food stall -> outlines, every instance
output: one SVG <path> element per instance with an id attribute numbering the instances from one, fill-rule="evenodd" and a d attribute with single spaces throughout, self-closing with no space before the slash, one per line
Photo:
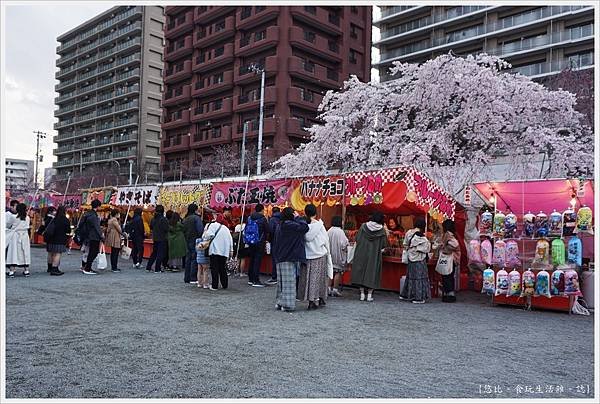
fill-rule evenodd
<path id="1" fill-rule="evenodd" d="M 593 271 L 594 251 L 593 218 L 594 196 L 593 181 L 585 179 L 554 179 L 548 180 L 485 182 L 473 184 L 474 190 L 489 208 L 481 211 L 478 222 L 479 240 L 469 241 L 469 261 L 480 261 L 487 269 L 479 283 L 482 289 L 492 295 L 492 303 L 566 311 L 570 312 L 578 296 L 584 296 L 589 308 L 593 306 Z M 525 293 L 524 281 L 530 277 L 533 283 L 534 293 Z M 508 271 L 515 280 L 513 289 L 505 290 Z M 520 276 L 521 285 L 516 284 Z M 548 277 L 552 282 L 546 285 Z M 568 280 L 565 286 L 563 277 Z"/>
<path id="2" fill-rule="evenodd" d="M 150 235 L 150 230 L 149 223 L 152 218 L 157 201 L 160 188 L 156 185 L 139 185 L 135 186 L 118 187 L 114 201 L 115 207 L 119 209 L 123 218 L 128 215 L 127 222 L 133 217 L 133 211 L 137 208 L 142 208 L 142 217 L 144 225 L 144 231 L 146 235 Z M 145 239 L 144 244 L 143 258 L 150 257 L 152 249 L 152 239 Z M 131 248 L 131 241 L 129 244 Z"/>

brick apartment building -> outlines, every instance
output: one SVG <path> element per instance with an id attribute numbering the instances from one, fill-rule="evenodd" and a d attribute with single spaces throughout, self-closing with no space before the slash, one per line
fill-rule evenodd
<path id="1" fill-rule="evenodd" d="M 213 153 L 214 146 L 230 144 L 240 152 L 244 124 L 248 122 L 247 150 L 256 147 L 259 127 L 260 75 L 249 69 L 252 64 L 260 65 L 266 72 L 264 105 L 263 158 L 269 159 L 283 155 L 308 139 L 305 128 L 315 121 L 318 106 L 327 91 L 338 89 L 351 74 L 364 81 L 370 80 L 372 7 L 262 6 L 229 7 L 209 6 L 194 7 L 172 6 L 166 8 L 163 110 L 161 153 L 164 172 L 194 172 L 204 159 Z"/>

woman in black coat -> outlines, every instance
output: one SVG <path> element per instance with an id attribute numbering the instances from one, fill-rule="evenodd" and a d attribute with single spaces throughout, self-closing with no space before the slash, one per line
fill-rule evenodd
<path id="1" fill-rule="evenodd" d="M 47 250 L 50 255 L 51 253 L 52 265 L 50 275 L 55 276 L 59 276 L 65 274 L 59 269 L 61 254 L 65 252 L 68 239 L 71 232 L 71 226 L 69 221 L 66 217 L 66 212 L 64 206 L 59 206 L 57 210 L 56 215 L 52 221 L 46 226 L 44 237 L 47 244 Z"/>

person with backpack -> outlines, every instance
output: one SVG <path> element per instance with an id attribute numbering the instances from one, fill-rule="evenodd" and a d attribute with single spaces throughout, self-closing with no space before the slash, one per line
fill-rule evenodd
<path id="1" fill-rule="evenodd" d="M 255 287 L 262 287 L 266 286 L 260 281 L 260 269 L 262 260 L 265 250 L 265 244 L 269 234 L 269 228 L 267 220 L 263 214 L 264 206 L 260 203 L 255 206 L 255 211 L 248 219 L 244 232 L 244 242 L 249 245 L 250 260 L 249 277 L 248 285 Z"/>
<path id="2" fill-rule="evenodd" d="M 46 243 L 46 248 L 51 260 L 51 267 L 49 272 L 51 276 L 59 276 L 65 274 L 59 268 L 61 256 L 66 250 L 66 247 L 71 231 L 70 221 L 66 217 L 66 211 L 64 206 L 59 206 L 54 217 L 45 225 L 44 240 Z"/>
<path id="3" fill-rule="evenodd" d="M 155 209 L 155 214 L 150 223 L 150 228 L 152 232 L 153 246 L 153 250 L 146 267 L 146 271 L 152 272 L 152 266 L 156 263 L 156 267 L 154 271 L 156 273 L 165 272 L 161 268 L 166 257 L 167 251 L 167 239 L 169 228 L 169 223 L 167 219 L 164 215 L 164 205 L 157 205 Z"/>
<path id="4" fill-rule="evenodd" d="M 38 229 L 35 233 L 43 237 L 46 244 L 47 258 L 47 271 L 48 273 L 52 272 L 53 254 L 48 248 L 49 246 L 45 239 L 45 232 L 48 226 L 54 219 L 56 215 L 56 208 L 52 206 L 47 208 L 46 216 L 44 216 L 43 223 Z"/>
<path id="5" fill-rule="evenodd" d="M 197 270 L 195 270 L 195 266 L 197 263 L 197 258 L 195 246 L 196 240 L 201 237 L 204 231 L 204 227 L 201 218 L 197 214 L 198 207 L 194 202 L 188 206 L 186 217 L 183 221 L 183 227 L 187 250 L 185 262 L 184 281 L 185 283 L 196 284 L 198 283 Z"/>
<path id="6" fill-rule="evenodd" d="M 134 211 L 133 217 L 131 221 L 127 223 L 125 231 L 132 242 L 132 257 L 134 268 L 139 269 L 141 265 L 143 258 L 145 232 L 142 214 L 143 210 L 137 207 Z"/>
<path id="7" fill-rule="evenodd" d="M 269 231 L 271 236 L 270 239 L 271 249 L 272 271 L 271 278 L 266 282 L 268 285 L 272 285 L 277 284 L 277 271 L 275 254 L 273 252 L 277 242 L 276 237 L 276 231 L 275 231 L 281 222 L 281 215 L 279 207 L 274 207 L 272 211 L 272 215 L 269 221 Z"/>
<path id="8" fill-rule="evenodd" d="M 78 237 L 82 242 L 86 244 L 87 257 L 83 273 L 87 275 L 95 275 L 98 273 L 92 269 L 92 264 L 100 252 L 100 245 L 104 240 L 104 236 L 100 226 L 100 220 L 98 216 L 97 211 L 101 205 L 101 203 L 98 199 L 94 199 L 91 203 L 91 210 L 86 213 L 83 218 L 78 227 Z"/>

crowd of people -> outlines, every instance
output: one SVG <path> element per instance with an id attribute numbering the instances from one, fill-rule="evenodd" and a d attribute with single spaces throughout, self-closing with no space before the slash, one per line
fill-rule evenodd
<path id="1" fill-rule="evenodd" d="M 276 284 L 276 310 L 295 311 L 297 301 L 308 302 L 308 310 L 315 310 L 326 306 L 328 298 L 342 296 L 340 286 L 342 274 L 348 269 L 349 240 L 342 226 L 342 216 L 333 216 L 329 230 L 317 215 L 317 208 L 312 204 L 307 205 L 302 217 L 289 206 L 281 210 L 274 206 L 270 219 L 265 217 L 263 205 L 257 204 L 247 219 L 236 225 L 229 208 L 220 213 L 205 207 L 201 216 L 197 204 L 190 204 L 183 219 L 174 211 L 165 211 L 164 206 L 158 204 L 149 225 L 152 242 L 152 251 L 145 268 L 149 272 L 157 273 L 183 270 L 185 283 L 209 290 L 228 289 L 228 277 L 233 273 L 248 275 L 248 286 L 259 288 Z M 119 258 L 130 260 L 134 268 L 141 268 L 146 234 L 141 208 L 134 209 L 132 217 L 121 222 L 119 210 L 112 210 L 108 222 L 102 225 L 97 212 L 101 205 L 100 201 L 94 200 L 73 231 L 63 206 L 49 208 L 42 225 L 37 231 L 46 242 L 48 273 L 52 276 L 64 275 L 59 268 L 61 256 L 66 251 L 71 239 L 81 246 L 82 258 L 81 272 L 86 275 L 97 275 L 93 263 L 106 246 L 110 248 L 110 271 L 120 273 Z M 359 288 L 361 301 L 372 302 L 374 290 L 380 288 L 383 250 L 388 246 L 391 232 L 382 213 L 376 211 L 358 230 L 351 260 L 351 282 Z M 407 265 L 407 275 L 400 293 L 400 300 L 421 304 L 430 299 L 430 282 L 428 278 L 427 260 L 432 251 L 432 244 L 426 236 L 426 222 L 422 219 L 417 219 L 413 228 L 406 232 L 403 242 Z M 12 200 L 6 215 L 7 246 L 6 253 L 7 276 L 14 277 L 16 269 L 22 269 L 24 276 L 30 276 L 30 220 L 26 205 Z M 443 222 L 443 236 L 440 244 L 434 246 L 455 259 L 452 274 L 443 276 L 443 302 L 455 302 L 454 284 L 460 258 L 460 252 L 453 220 Z M 261 282 L 259 273 L 266 253 L 271 254 L 271 275 L 266 284 Z"/>

